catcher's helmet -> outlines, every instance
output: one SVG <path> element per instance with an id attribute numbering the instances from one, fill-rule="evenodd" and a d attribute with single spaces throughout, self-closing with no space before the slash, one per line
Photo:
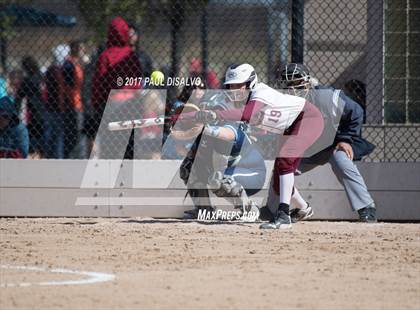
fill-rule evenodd
<path id="1" fill-rule="evenodd" d="M 307 67 L 302 64 L 296 63 L 289 63 L 284 66 L 280 73 L 280 77 L 283 87 L 295 89 L 303 89 L 311 86 L 311 78 L 310 73 Z"/>

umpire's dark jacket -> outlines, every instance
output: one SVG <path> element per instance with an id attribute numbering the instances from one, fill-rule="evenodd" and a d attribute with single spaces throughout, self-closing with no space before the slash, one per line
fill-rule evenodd
<path id="1" fill-rule="evenodd" d="M 316 105 L 327 119 L 329 114 L 331 119 L 333 119 L 338 110 L 339 121 L 335 126 L 337 131 L 334 142 L 334 146 L 340 142 L 346 142 L 352 145 L 354 156 L 354 160 L 359 160 L 364 156 L 368 155 L 374 150 L 375 146 L 363 138 L 361 136 L 364 112 L 361 106 L 350 98 L 345 95 L 343 91 L 321 86 L 322 87 L 317 87 L 311 92 L 310 101 Z"/>

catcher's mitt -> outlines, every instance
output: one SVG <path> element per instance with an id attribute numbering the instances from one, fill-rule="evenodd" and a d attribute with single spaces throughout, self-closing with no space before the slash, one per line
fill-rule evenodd
<path id="1" fill-rule="evenodd" d="M 189 140 L 194 138 L 198 136 L 202 132 L 203 128 L 203 124 L 196 124 L 192 125 L 189 123 L 178 122 L 171 128 L 171 134 L 175 139 L 180 140 Z M 177 114 L 192 112 L 196 112 L 200 110 L 200 108 L 194 104 L 186 103 L 185 105 L 178 107 L 175 111 L 176 115 Z"/>

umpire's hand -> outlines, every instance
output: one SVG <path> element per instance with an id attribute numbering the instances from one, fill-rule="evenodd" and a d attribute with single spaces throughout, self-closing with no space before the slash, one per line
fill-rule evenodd
<path id="1" fill-rule="evenodd" d="M 354 155 L 353 150 L 351 144 L 344 142 L 339 142 L 336 147 L 336 150 L 334 151 L 344 151 L 350 160 L 353 160 Z"/>

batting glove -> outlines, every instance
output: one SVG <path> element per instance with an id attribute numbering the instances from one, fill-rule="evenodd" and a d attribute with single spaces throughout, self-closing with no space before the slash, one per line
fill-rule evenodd
<path id="1" fill-rule="evenodd" d="M 197 112 L 196 111 L 195 117 L 196 121 L 200 123 L 210 123 L 216 121 L 217 117 L 216 113 L 214 111 L 206 110 L 202 110 Z"/>

